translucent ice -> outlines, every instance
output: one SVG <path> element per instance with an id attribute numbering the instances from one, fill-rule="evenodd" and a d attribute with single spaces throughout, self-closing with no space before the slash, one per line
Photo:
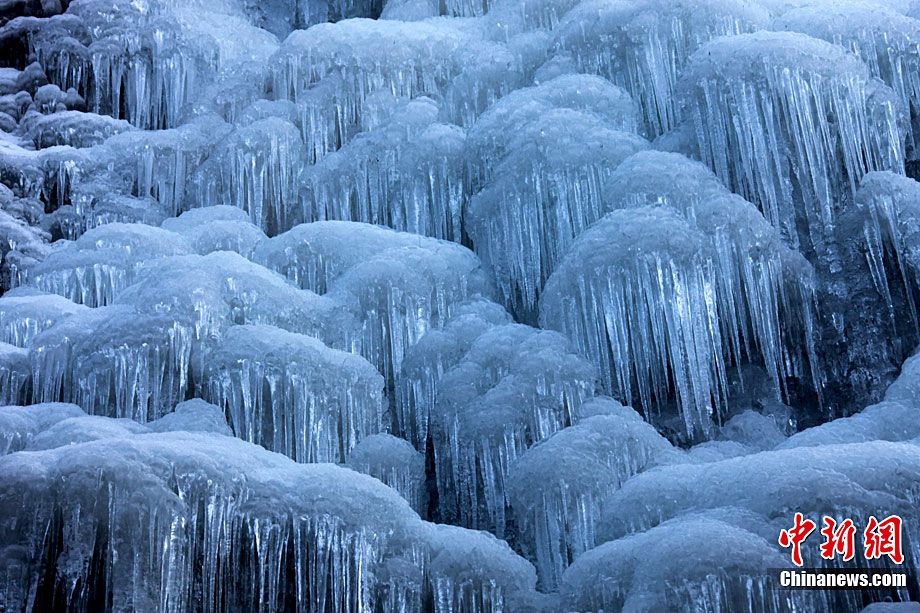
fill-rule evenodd
<path id="1" fill-rule="evenodd" d="M 701 45 L 716 37 L 755 30 L 767 23 L 767 13 L 754 3 L 735 0 L 698 0 L 683 2 L 671 2 L 663 0 L 644 0 L 637 2 L 620 2 L 613 0 L 592 0 L 578 5 L 566 14 L 556 31 L 557 45 L 571 55 L 583 71 L 602 75 L 628 90 L 639 104 L 647 133 L 651 138 L 660 135 L 675 127 L 680 120 L 679 103 L 676 95 L 677 83 L 689 56 Z"/>
<path id="2" fill-rule="evenodd" d="M 344 462 L 349 452 L 360 439 L 383 430 L 383 379 L 370 363 L 358 356 L 329 348 L 317 339 L 268 326 L 234 326 L 227 331 L 206 358 L 199 384 L 200 393 L 225 409 L 235 435 L 301 462 Z"/>
<path id="3" fill-rule="evenodd" d="M 427 502 L 425 495 L 425 456 L 414 449 L 410 443 L 388 434 L 374 434 L 364 438 L 348 453 L 347 466 L 356 471 L 375 477 L 398 492 L 407 500 L 415 511 L 421 514 L 426 512 Z"/>
<path id="4" fill-rule="evenodd" d="M 843 48 L 799 33 L 759 32 L 714 40 L 695 53 L 683 77 L 682 90 L 696 148 L 704 161 L 727 186 L 757 204 L 771 223 L 782 230 L 787 239 L 797 243 L 800 228 L 807 244 L 821 252 L 835 221 L 835 208 L 842 197 L 853 194 L 864 173 L 874 170 L 903 171 L 902 139 L 898 120 L 899 104 L 890 89 L 871 80 L 866 65 Z"/>
<path id="5" fill-rule="evenodd" d="M 601 405 L 588 410 L 596 413 L 557 433 L 525 452 L 512 466 L 508 479 L 508 490 L 518 532 L 517 541 L 521 549 L 536 565 L 542 589 L 557 590 L 564 570 L 579 556 L 596 545 L 595 525 L 600 513 L 600 504 L 607 494 L 618 488 L 625 480 L 654 463 L 657 455 L 673 451 L 669 443 L 664 439 L 632 409 L 623 407 L 611 400 L 595 399 L 589 402 Z"/>
<path id="6" fill-rule="evenodd" d="M 494 177 L 471 201 L 466 219 L 468 232 L 476 249 L 495 276 L 501 300 L 526 321 L 532 321 L 541 289 L 574 238 L 603 215 L 601 187 L 606 177 L 622 160 L 647 146 L 646 142 L 636 135 L 609 129 L 596 115 L 563 108 L 547 111 L 514 131 L 505 144 L 509 153 L 494 169 Z"/>

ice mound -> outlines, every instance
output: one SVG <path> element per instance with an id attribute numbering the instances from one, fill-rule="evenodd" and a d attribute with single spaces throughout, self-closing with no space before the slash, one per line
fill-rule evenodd
<path id="1" fill-rule="evenodd" d="M 332 465 L 302 465 L 234 438 L 192 433 L 135 434 L 123 432 L 111 437 L 27 453 L 12 453 L 0 459 L 0 488 L 3 492 L 3 595 L 5 604 L 16 607 L 61 601 L 84 607 L 98 600 L 91 587 L 101 580 L 111 587 L 101 599 L 105 608 L 153 608 L 185 610 L 197 602 L 209 610 L 229 602 L 245 608 L 354 611 L 382 606 L 388 598 L 402 597 L 413 611 L 433 601 L 465 603 L 470 611 L 494 611 L 487 602 L 502 608 L 532 593 L 535 577 L 531 566 L 493 538 L 421 522 L 402 498 L 374 479 Z M 398 572 L 393 560 L 412 560 L 417 573 Z M 55 571 L 48 576 L 36 569 L 56 559 Z"/>
<path id="2" fill-rule="evenodd" d="M 812 593 L 788 590 L 780 591 L 765 578 L 771 569 L 788 566 L 788 560 L 764 537 L 732 522 L 702 515 L 675 519 L 646 532 L 606 543 L 582 555 L 564 575 L 564 589 L 570 610 L 657 610 L 700 607 L 705 610 L 770 611 L 774 612 L 815 607 Z M 726 559 L 726 552 L 731 552 L 731 559 Z"/>
<path id="3" fill-rule="evenodd" d="M 349 310 L 335 300 L 293 287 L 277 274 L 245 259 L 237 253 L 221 251 L 202 256 L 196 255 L 168 257 L 153 261 L 139 271 L 134 284 L 118 295 L 116 302 L 123 305 L 132 305 L 142 314 L 167 315 L 188 329 L 193 338 L 202 339 L 215 335 L 233 324 L 265 324 L 300 333 L 316 336 L 331 346 L 348 349 L 361 347 L 356 324 Z"/>
<path id="4" fill-rule="evenodd" d="M 297 103 L 308 102 L 313 86 L 331 78 L 334 91 L 330 92 L 341 125 L 361 125 L 358 115 L 366 96 L 387 89 L 395 96 L 407 98 L 440 92 L 447 103 L 444 113 L 448 119 L 461 125 L 470 125 L 475 117 L 500 95 L 508 92 L 521 77 L 517 59 L 505 46 L 483 39 L 473 32 L 443 21 L 408 22 L 355 19 L 333 24 L 321 24 L 306 30 L 293 32 L 283 43 L 272 61 L 272 89 L 278 96 L 290 99 Z M 367 45 L 355 44 L 361 40 L 375 41 Z"/>
<path id="5" fill-rule="evenodd" d="M 400 230 L 460 242 L 465 173 L 464 155 L 465 135 L 457 126 L 437 122 L 439 108 L 428 98 L 416 98 L 395 110 L 390 118 L 382 125 L 359 134 L 339 150 L 325 157 L 315 165 L 306 169 L 304 179 L 305 186 L 304 219 L 308 221 L 331 219 L 363 222 L 387 226 Z"/>
<path id="6" fill-rule="evenodd" d="M 507 488 L 518 532 L 517 541 L 525 555 L 536 564 L 541 588 L 547 590 L 558 590 L 565 569 L 576 559 L 596 545 L 596 522 L 600 514 L 600 503 L 631 476 L 656 463 L 659 456 L 678 452 L 634 411 L 608 399 L 595 398 L 585 403 L 595 405 L 585 409 L 591 415 L 560 431 L 525 452 L 511 467 Z"/>
<path id="7" fill-rule="evenodd" d="M 425 450 L 428 441 L 431 415 L 437 400 L 440 381 L 446 372 L 461 361 L 471 348 L 475 340 L 491 328 L 511 323 L 511 316 L 499 305 L 488 301 L 481 300 L 459 305 L 454 314 L 440 329 L 429 331 L 414 345 L 408 350 L 402 364 L 396 388 L 395 430 L 403 437 L 413 443 L 418 450 Z"/>
<path id="8" fill-rule="evenodd" d="M 757 30 L 768 22 L 768 14 L 756 4 L 735 0 L 693 0 L 682 2 L 647 0 L 636 2 L 619 2 L 615 0 L 592 0 L 577 5 L 565 15 L 555 32 L 557 48 L 569 53 L 582 71 L 601 75 L 629 91 L 640 106 L 646 134 L 653 138 L 675 128 L 681 119 L 679 102 L 677 96 L 677 83 L 691 54 L 703 44 L 716 37 Z"/>
<path id="9" fill-rule="evenodd" d="M 799 32 L 843 46 L 859 56 L 866 65 L 871 75 L 879 78 L 894 90 L 900 104 L 900 109 L 912 122 L 907 134 L 907 151 L 912 159 L 916 159 L 920 126 L 915 118 L 920 110 L 920 78 L 917 71 L 920 66 L 920 48 L 917 43 L 920 32 L 920 22 L 882 4 L 867 10 L 866 4 L 848 0 L 843 2 L 824 2 L 791 10 L 775 20 L 774 29 Z"/>
<path id="10" fill-rule="evenodd" d="M 264 243 L 255 253 L 254 259 L 283 274 L 300 286 L 320 292 L 343 304 L 353 305 L 356 312 L 361 314 L 364 354 L 380 371 L 392 386 L 407 348 L 414 344 L 428 329 L 440 327 L 451 315 L 456 305 L 470 298 L 492 296 L 491 285 L 477 258 L 468 250 L 456 244 L 361 223 L 328 221 L 301 225 Z"/>
<path id="11" fill-rule="evenodd" d="M 601 196 L 601 186 L 611 171 L 626 158 L 648 146 L 644 140 L 633 134 L 609 129 L 597 116 L 563 108 L 549 110 L 514 132 L 507 142 L 508 155 L 494 168 L 494 178 L 471 200 L 466 219 L 466 228 L 478 253 L 495 276 L 501 301 L 525 321 L 532 321 L 541 289 L 574 238 L 604 214 L 604 207 Z"/>
<path id="12" fill-rule="evenodd" d="M 593 367 L 573 351 L 568 342 L 559 334 L 518 324 L 491 327 L 474 340 L 465 355 L 445 373 L 438 384 L 436 403 L 430 411 L 431 431 L 441 517 L 467 527 L 487 529 L 501 537 L 505 534 L 508 503 L 506 480 L 514 460 L 530 447 L 573 423 L 575 409 L 594 393 L 596 373 Z"/>
<path id="13" fill-rule="evenodd" d="M 904 171 L 898 115 L 899 106 L 892 90 L 871 79 L 865 64 L 841 47 L 799 33 L 759 32 L 714 40 L 696 52 L 683 76 L 682 90 L 694 145 L 703 160 L 728 187 L 758 205 L 766 217 L 790 242 L 797 243 L 800 228 L 808 246 L 822 252 L 832 231 L 838 202 L 855 191 L 862 176 L 872 170 Z"/>
<path id="14" fill-rule="evenodd" d="M 598 76 L 578 74 L 566 74 L 536 85 L 515 90 L 500 98 L 483 113 L 469 129 L 467 141 L 468 161 L 472 168 L 474 186 L 481 187 L 492 175 L 495 166 L 512 151 L 508 138 L 538 120 L 548 111 L 554 109 L 569 109 L 597 117 L 607 128 L 625 132 L 638 133 L 640 121 L 635 103 L 626 91 Z"/>
<path id="15" fill-rule="evenodd" d="M 272 117 L 254 122 L 231 133 L 198 169 L 193 180 L 194 199 L 200 206 L 229 205 L 243 209 L 249 214 L 251 221 L 269 234 L 280 233 L 302 221 L 298 188 L 301 167 L 306 163 L 306 154 L 299 130 L 291 123 L 279 118 Z"/>
<path id="16" fill-rule="evenodd" d="M 216 206 L 190 210 L 175 218 L 170 218 L 162 223 L 163 228 L 184 235 L 192 250 L 203 256 L 216 251 L 232 251 L 249 258 L 260 244 L 267 239 L 263 231 L 250 222 L 245 212 L 236 207 L 216 205 Z"/>
<path id="17" fill-rule="evenodd" d="M 83 148 L 101 144 L 111 136 L 131 129 L 131 125 L 123 120 L 117 120 L 107 116 L 77 111 L 64 111 L 46 115 L 26 116 L 20 122 L 21 128 L 37 149 L 63 145 Z"/>
<path id="18" fill-rule="evenodd" d="M 142 224 L 126 224 L 114 223 L 101 226 L 88 231 L 75 241 L 53 251 L 41 262 L 27 271 L 25 277 L 28 284 L 44 291 L 60 295 L 76 303 L 92 307 L 111 304 L 117 294 L 132 283 L 139 268 L 143 262 L 163 257 L 190 253 L 188 243 L 180 236 L 168 231 Z"/>
<path id="19" fill-rule="evenodd" d="M 383 431 L 383 379 L 373 366 L 361 357 L 329 348 L 317 339 L 263 325 L 231 327 L 207 354 L 198 385 L 201 394 L 225 410 L 235 435 L 301 462 L 343 462 L 360 438 Z"/>
<path id="20" fill-rule="evenodd" d="M 48 429 L 56 423 L 74 417 L 86 415 L 78 406 L 70 404 L 53 404 L 34 404 L 26 406 L 0 406 L 0 456 L 6 455 L 27 448 L 34 437 Z"/>
<path id="21" fill-rule="evenodd" d="M 72 315 L 85 312 L 87 307 L 77 304 L 58 295 L 36 292 L 28 288 L 19 288 L 0 296 L 0 341 L 21 347 L 26 347 L 36 335 L 48 328 L 58 321 Z"/>
<path id="22" fill-rule="evenodd" d="M 353 470 L 375 477 L 398 492 L 408 501 L 413 510 L 424 516 L 427 510 L 427 502 L 425 488 L 425 456 L 414 449 L 410 443 L 388 434 L 374 434 L 364 438 L 350 450 L 346 465 Z"/>

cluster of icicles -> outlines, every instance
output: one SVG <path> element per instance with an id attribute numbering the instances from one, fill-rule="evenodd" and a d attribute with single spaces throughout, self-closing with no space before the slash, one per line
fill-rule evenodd
<path id="1" fill-rule="evenodd" d="M 919 342 L 920 186 L 903 175 L 920 137 L 920 22 L 899 9 L 821 2 L 787 11 L 736 0 L 661 1 L 549 0 L 336 2 L 273 0 L 262 9 L 230 0 L 212 3 L 74 1 L 59 15 L 18 17 L 0 24 L 0 43 L 23 52 L 18 66 L 0 69 L 0 256 L 0 450 L 0 609 L 231 610 L 498 612 L 702 609 L 738 611 L 839 610 L 863 604 L 852 592 L 780 592 L 767 573 L 789 563 L 774 541 L 791 508 L 817 516 L 904 515 L 911 569 L 920 557 L 920 454 L 914 357 L 876 406 L 797 433 L 788 404 L 805 396 L 818 416 L 828 378 L 821 336 L 849 324 L 822 309 L 822 293 L 870 292 L 886 335 Z M 869 599 L 906 598 L 909 590 L 877 590 Z M 825 564 L 812 550 L 808 566 Z"/>

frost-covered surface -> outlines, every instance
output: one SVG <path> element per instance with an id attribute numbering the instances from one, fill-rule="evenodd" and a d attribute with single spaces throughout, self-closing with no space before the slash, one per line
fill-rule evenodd
<path id="1" fill-rule="evenodd" d="M 920 163 L 920 2 L 913 0 L 87 0 L 0 0 L 0 611 L 270 611 L 483 613 L 589 611 L 852 611 L 918 596 L 920 444 Z M 791 564 L 777 537 L 797 513 L 853 519 L 861 532 L 867 517 L 903 516 L 905 563 L 857 559 L 851 565 L 909 572 L 907 589 L 804 591 L 776 589 L 775 570 Z M 818 557 L 817 530 L 806 545 L 806 566 L 840 566 Z"/>

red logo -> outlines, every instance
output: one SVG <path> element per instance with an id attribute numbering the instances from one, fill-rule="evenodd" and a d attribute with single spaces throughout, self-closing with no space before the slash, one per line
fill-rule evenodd
<path id="1" fill-rule="evenodd" d="M 901 534 L 902 520 L 899 516 L 893 515 L 881 521 L 877 520 L 875 516 L 870 516 L 868 524 L 864 532 L 865 550 L 865 556 L 867 560 L 880 558 L 885 555 L 889 556 L 892 562 L 899 564 L 903 563 L 904 559 L 901 546 Z"/>
<path id="2" fill-rule="evenodd" d="M 779 544 L 785 548 L 792 547 L 792 560 L 795 565 L 800 566 L 804 565 L 801 553 L 801 545 L 805 540 L 816 528 L 816 522 L 804 519 L 803 513 L 797 512 L 795 515 L 793 527 L 787 530 L 781 530 L 779 537 Z"/>
<path id="3" fill-rule="evenodd" d="M 902 521 L 901 516 L 893 515 L 880 521 L 871 515 L 863 532 L 864 546 L 864 556 L 866 560 L 879 559 L 887 555 L 894 564 L 902 564 L 904 560 L 901 541 Z M 831 560 L 840 555 L 843 561 L 851 561 L 855 556 L 855 544 L 856 524 L 849 518 L 838 523 L 834 518 L 823 516 L 823 528 L 819 531 L 824 539 L 819 549 L 822 559 Z M 796 512 L 794 518 L 793 526 L 780 532 L 778 542 L 784 548 L 792 548 L 791 557 L 793 564 L 800 567 L 804 564 L 801 549 L 802 545 L 818 525 L 813 521 L 804 517 L 802 513 Z"/>

